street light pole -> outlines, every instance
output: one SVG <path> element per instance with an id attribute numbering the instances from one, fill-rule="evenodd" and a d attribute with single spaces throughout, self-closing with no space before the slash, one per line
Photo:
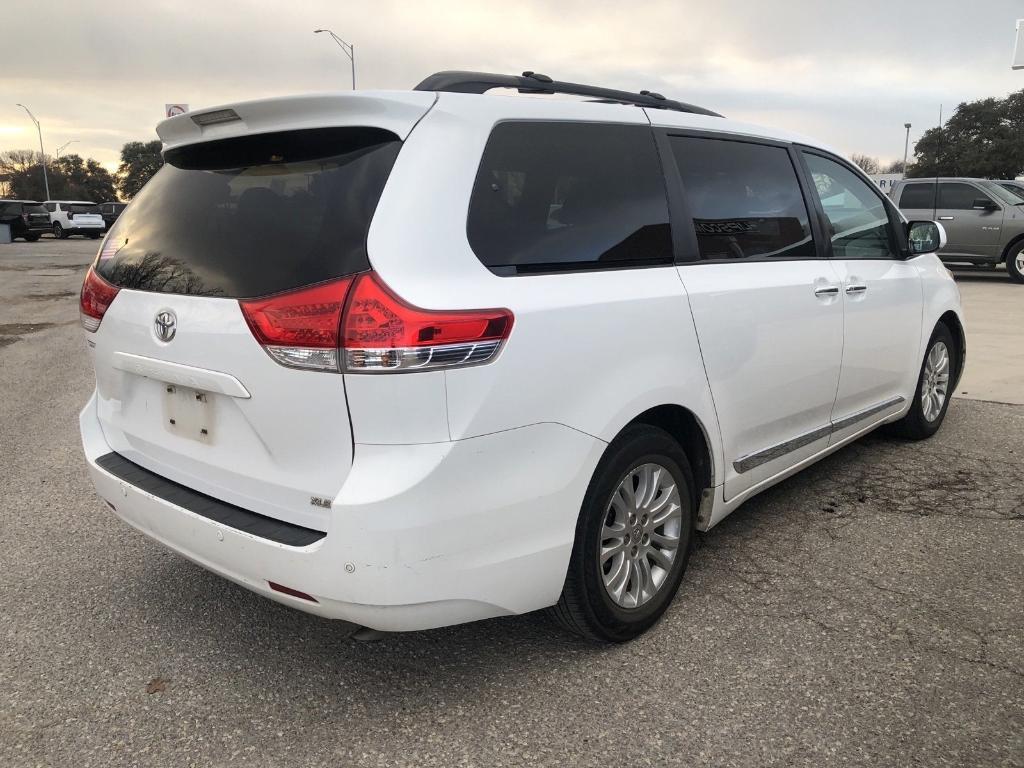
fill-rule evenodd
<path id="1" fill-rule="evenodd" d="M 58 160 L 61 152 L 68 146 L 72 143 L 77 143 L 79 140 L 70 140 L 55 150 L 55 156 Z"/>
<path id="2" fill-rule="evenodd" d="M 316 29 L 313 34 L 327 32 L 336 43 L 345 53 L 350 58 L 351 66 L 352 90 L 356 89 L 355 72 L 354 45 L 346 42 L 329 29 Z"/>
<path id="3" fill-rule="evenodd" d="M 48 180 L 46 168 L 45 154 L 41 132 L 41 127 L 39 122 L 25 105 L 18 103 L 16 106 L 22 107 L 27 113 L 37 128 L 40 146 L 41 160 L 44 178 L 44 186 L 47 200 L 51 199 L 48 184 Z"/>
<path id="4" fill-rule="evenodd" d="M 910 122 L 905 123 L 906 135 L 905 144 L 903 177 L 906 178 L 907 172 L 907 166 L 909 143 L 909 133 L 912 126 Z"/>

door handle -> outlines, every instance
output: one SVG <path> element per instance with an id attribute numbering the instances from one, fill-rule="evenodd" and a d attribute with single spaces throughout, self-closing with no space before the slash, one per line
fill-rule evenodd
<path id="1" fill-rule="evenodd" d="M 861 294 L 867 292 L 867 286 L 863 284 L 852 284 L 847 286 L 845 290 L 846 294 L 850 295 Z"/>
<path id="2" fill-rule="evenodd" d="M 825 286 L 816 288 L 814 292 L 815 296 L 822 297 L 838 295 L 839 291 L 838 286 Z"/>
<path id="3" fill-rule="evenodd" d="M 939 216 L 938 219 L 943 221 L 948 220 L 954 220 L 955 216 Z"/>

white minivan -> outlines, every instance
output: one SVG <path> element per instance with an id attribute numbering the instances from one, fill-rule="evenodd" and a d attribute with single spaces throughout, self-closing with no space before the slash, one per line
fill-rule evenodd
<path id="1" fill-rule="evenodd" d="M 192 112 L 160 123 L 166 163 L 115 223 L 84 280 L 80 314 L 96 369 L 96 390 L 79 417 L 85 453 L 96 490 L 129 525 L 214 572 L 288 606 L 384 631 L 415 630 L 546 608 L 569 630 L 600 641 L 627 641 L 655 623 L 675 595 L 697 530 L 708 530 L 751 496 L 883 424 L 914 440 L 939 429 L 966 357 L 958 287 L 934 254 L 944 235 L 934 222 L 909 222 L 848 160 L 808 139 L 742 123 L 648 92 L 636 94 L 524 76 L 447 71 L 406 92 L 361 92 L 266 99 Z M 501 89 L 578 97 L 549 99 L 485 93 Z"/>

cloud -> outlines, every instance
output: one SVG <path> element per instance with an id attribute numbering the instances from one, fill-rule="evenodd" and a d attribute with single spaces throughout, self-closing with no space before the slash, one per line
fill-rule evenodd
<path id="1" fill-rule="evenodd" d="M 902 155 L 903 122 L 913 122 L 912 138 L 937 121 L 940 103 L 949 115 L 957 102 L 1024 88 L 1024 73 L 1009 71 L 1014 19 L 1023 14 L 1018 0 L 992 0 L 969 10 L 956 0 L 909 2 L 862 0 L 855 4 L 797 0 L 753 3 L 748 0 L 627 2 L 604 0 L 418 3 L 376 0 L 373 4 L 324 0 L 286 4 L 269 0 L 206 2 L 52 0 L 26 7 L 27 29 L 47 30 L 45 35 L 7 35 L 0 59 L 0 149 L 35 146 L 33 126 L 14 102 L 28 103 L 42 123 L 48 150 L 74 138 L 74 150 L 113 166 L 124 141 L 151 138 L 165 102 L 184 101 L 195 107 L 278 94 L 343 89 L 349 86 L 349 62 L 326 35 L 313 36 L 312 29 L 327 26 L 355 45 L 359 87 L 408 88 L 435 70 L 468 68 L 513 73 L 529 68 L 565 79 L 631 89 L 649 88 L 747 120 L 811 134 L 848 153 L 858 151 L 891 159 Z"/>

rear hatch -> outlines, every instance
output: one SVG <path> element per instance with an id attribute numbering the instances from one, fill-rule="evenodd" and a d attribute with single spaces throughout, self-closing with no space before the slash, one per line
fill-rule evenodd
<path id="1" fill-rule="evenodd" d="M 69 220 L 75 227 L 101 227 L 105 225 L 98 205 L 94 204 L 89 204 L 81 203 L 79 204 L 72 204 L 67 207 Z"/>
<path id="2" fill-rule="evenodd" d="M 365 241 L 372 216 L 404 138 L 433 101 L 418 95 L 399 121 L 388 107 L 362 108 L 373 101 L 364 95 L 323 97 L 317 122 L 331 120 L 335 125 L 272 130 L 279 107 L 272 100 L 233 107 L 232 125 L 211 125 L 211 140 L 198 140 L 188 114 L 161 125 L 161 136 L 189 140 L 165 148 L 166 163 L 115 222 L 94 264 L 95 274 L 119 290 L 90 339 L 95 349 L 98 417 L 111 449 L 151 471 L 219 499 L 265 515 L 326 532 L 331 504 L 352 466 L 353 442 L 342 375 L 324 363 L 324 350 L 281 350 L 260 345 L 242 307 L 262 304 L 250 299 L 291 294 L 369 269 Z M 301 315 L 271 317 L 269 322 L 302 323 Z M 303 115 L 284 110 L 290 120 L 303 123 Z"/>
<path id="3" fill-rule="evenodd" d="M 24 204 L 22 209 L 23 211 L 23 220 L 28 227 L 32 229 L 49 229 L 50 223 L 49 214 L 45 207 L 41 204 Z"/>

